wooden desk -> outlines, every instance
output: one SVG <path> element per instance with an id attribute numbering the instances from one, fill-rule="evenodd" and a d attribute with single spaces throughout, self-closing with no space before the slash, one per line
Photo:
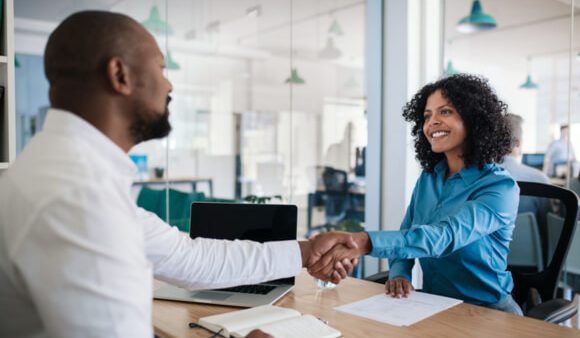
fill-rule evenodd
<path id="1" fill-rule="evenodd" d="M 213 197 L 213 181 L 211 177 L 183 177 L 181 178 L 171 178 L 167 179 L 163 178 L 154 178 L 146 180 L 138 181 L 134 181 L 133 184 L 134 186 L 157 185 L 164 185 L 168 181 L 169 185 L 180 184 L 191 184 L 192 188 L 192 192 L 197 192 L 197 183 L 202 183 L 204 182 L 208 184 L 209 197 Z"/>
<path id="2" fill-rule="evenodd" d="M 313 279 L 304 271 L 297 279 L 297 285 L 291 292 L 280 300 L 276 305 L 296 309 L 303 313 L 308 313 L 328 321 L 331 326 L 341 331 L 344 337 L 465 337 L 473 338 L 480 337 L 490 338 L 515 337 L 580 337 L 580 331 L 528 318 L 521 317 L 469 304 L 461 304 L 408 327 L 397 327 L 335 311 L 333 307 L 366 298 L 383 292 L 383 285 L 352 278 L 348 278 L 334 289 L 326 290 L 317 289 Z M 153 322 L 155 333 L 160 337 L 207 337 L 211 335 L 204 329 L 190 329 L 187 323 L 196 321 L 200 317 L 232 311 L 237 308 L 221 306 L 154 300 L 153 305 Z M 156 281 L 156 288 L 164 284 Z"/>

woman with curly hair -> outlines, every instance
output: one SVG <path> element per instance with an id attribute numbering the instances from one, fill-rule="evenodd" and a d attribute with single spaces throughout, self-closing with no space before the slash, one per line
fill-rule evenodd
<path id="1" fill-rule="evenodd" d="M 423 170 L 415 186 L 412 197 L 399 231 L 381 231 L 357 233 L 353 235 L 359 246 L 356 253 L 390 259 L 389 279 L 385 285 L 386 293 L 396 297 L 407 296 L 412 289 L 411 273 L 415 258 L 419 258 L 424 274 L 423 291 L 430 293 L 461 299 L 467 302 L 522 315 L 521 310 L 510 295 L 513 285 L 511 273 L 507 271 L 507 258 L 519 200 L 519 189 L 515 181 L 497 164 L 511 150 L 511 137 L 506 115 L 507 106 L 498 98 L 485 79 L 472 75 L 458 74 L 424 86 L 404 108 L 403 117 L 412 124 L 412 133 L 415 143 L 416 156 Z M 337 248 L 309 271 L 321 275 L 332 271 L 323 264 L 347 257 L 347 251 Z"/>

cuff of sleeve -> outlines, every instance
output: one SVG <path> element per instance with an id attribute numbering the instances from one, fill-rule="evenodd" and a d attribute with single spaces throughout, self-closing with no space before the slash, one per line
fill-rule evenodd
<path id="1" fill-rule="evenodd" d="M 266 251 L 272 253 L 273 257 L 273 268 L 276 269 L 276 275 L 287 277 L 296 276 L 302 271 L 302 257 L 298 241 L 293 241 L 282 241 L 268 242 L 263 244 L 269 249 Z"/>
<path id="2" fill-rule="evenodd" d="M 389 279 L 398 277 L 402 277 L 408 280 L 408 281 L 412 281 L 412 274 L 411 269 L 403 264 L 396 264 L 399 263 L 403 263 L 401 262 L 397 262 L 390 266 L 389 275 Z"/>
<path id="3" fill-rule="evenodd" d="M 368 232 L 369 238 L 372 244 L 372 251 L 368 254 L 374 257 L 394 259 L 399 258 L 405 258 L 401 256 L 402 250 L 405 246 L 406 242 L 403 234 L 399 231 L 372 231 Z"/>

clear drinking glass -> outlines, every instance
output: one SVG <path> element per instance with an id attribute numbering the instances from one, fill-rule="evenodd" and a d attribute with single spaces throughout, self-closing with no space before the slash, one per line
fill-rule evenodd
<path id="1" fill-rule="evenodd" d="M 336 285 L 336 284 L 329 281 L 324 281 L 317 278 L 315 278 L 315 281 L 318 287 L 322 289 L 331 289 L 337 286 Z"/>

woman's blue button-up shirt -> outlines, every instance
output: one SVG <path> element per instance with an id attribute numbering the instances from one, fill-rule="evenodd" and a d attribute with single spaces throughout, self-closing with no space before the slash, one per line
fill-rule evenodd
<path id="1" fill-rule="evenodd" d="M 477 304 L 490 304 L 500 302 L 511 292 L 513 285 L 511 273 L 506 270 L 508 253 L 519 201 L 519 189 L 516 183 L 508 173 L 495 164 L 487 164 L 481 171 L 476 167 L 465 168 L 445 181 L 447 162 L 443 160 L 437 164 L 433 173 L 423 172 L 417 182 L 400 231 L 384 231 L 368 232 L 373 248 L 370 255 L 390 259 L 390 278 L 400 276 L 411 280 L 411 271 L 415 258 L 419 258 L 424 273 L 423 284 L 423 291 L 430 293 L 461 299 L 467 302 Z"/>

